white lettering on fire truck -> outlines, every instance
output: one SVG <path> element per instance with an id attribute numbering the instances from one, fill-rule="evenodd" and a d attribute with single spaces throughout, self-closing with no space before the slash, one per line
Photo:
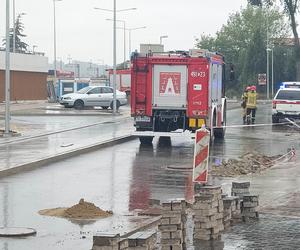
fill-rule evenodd
<path id="1" fill-rule="evenodd" d="M 200 71 L 202 72 L 192 71 L 191 73 L 191 77 L 195 78 L 198 77 L 205 77 L 206 76 L 205 72 Z"/>

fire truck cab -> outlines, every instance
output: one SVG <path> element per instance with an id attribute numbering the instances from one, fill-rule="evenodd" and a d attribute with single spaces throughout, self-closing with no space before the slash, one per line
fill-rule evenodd
<path id="1" fill-rule="evenodd" d="M 155 53 L 142 54 L 134 53 L 131 59 L 131 114 L 134 118 L 135 122 L 136 132 L 140 139 L 141 143 L 151 143 L 154 135 L 172 135 L 172 132 L 183 132 L 188 130 L 193 132 L 203 126 L 211 130 L 211 135 L 217 138 L 223 138 L 225 134 L 226 116 L 226 100 L 224 92 L 224 59 L 222 55 L 204 50 L 194 50 L 187 51 L 173 52 L 153 54 Z"/>

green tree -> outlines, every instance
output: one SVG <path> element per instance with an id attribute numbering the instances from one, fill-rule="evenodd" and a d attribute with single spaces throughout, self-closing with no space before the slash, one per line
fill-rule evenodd
<path id="1" fill-rule="evenodd" d="M 227 82 L 227 90 L 232 92 L 237 91 L 241 91 L 244 86 L 249 84 L 253 84 L 257 82 L 257 74 L 266 72 L 266 60 L 267 38 L 267 28 L 268 26 L 269 39 L 271 42 L 287 37 L 288 31 L 288 25 L 284 18 L 283 13 L 278 10 L 278 8 L 267 6 L 253 6 L 249 4 L 247 7 L 235 13 L 231 14 L 226 24 L 216 33 L 215 37 L 211 36 L 201 35 L 199 39 L 196 40 L 196 47 L 220 52 L 224 55 L 227 63 L 227 65 L 232 64 L 234 65 L 236 80 Z"/>
<path id="2" fill-rule="evenodd" d="M 18 52 L 26 52 L 29 45 L 21 40 L 23 38 L 27 36 L 23 33 L 24 31 L 24 25 L 21 20 L 21 14 L 19 14 L 16 19 L 15 24 L 15 51 Z M 13 34 L 14 30 L 12 29 L 10 29 L 10 35 L 9 33 L 10 39 L 10 50 L 12 53 L 13 49 Z M 3 46 L 6 46 L 6 39 L 3 39 Z"/>

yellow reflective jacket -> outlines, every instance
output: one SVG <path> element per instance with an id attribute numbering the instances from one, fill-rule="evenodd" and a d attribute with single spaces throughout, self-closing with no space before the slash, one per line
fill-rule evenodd
<path id="1" fill-rule="evenodd" d="M 250 91 L 249 93 L 248 91 L 247 98 L 247 103 L 246 107 L 249 108 L 256 108 L 257 95 L 256 91 Z"/>

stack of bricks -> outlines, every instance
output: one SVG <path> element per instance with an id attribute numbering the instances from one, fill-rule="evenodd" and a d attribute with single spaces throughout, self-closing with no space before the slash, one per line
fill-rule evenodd
<path id="1" fill-rule="evenodd" d="M 224 228 L 226 229 L 231 225 L 232 213 L 232 208 L 235 202 L 233 197 L 224 197 L 223 200 L 224 211 L 223 212 L 223 220 Z"/>
<path id="2" fill-rule="evenodd" d="M 161 223 L 158 228 L 161 233 L 161 250 L 182 250 L 185 246 L 184 242 L 185 236 L 184 231 L 184 225 L 186 221 L 186 216 L 185 212 L 186 206 L 186 202 L 183 200 L 172 200 L 167 202 L 162 203 L 162 214 Z"/>
<path id="3" fill-rule="evenodd" d="M 157 235 L 156 231 L 140 231 L 142 232 L 137 232 L 131 235 L 127 238 L 123 238 L 118 234 L 104 234 L 106 233 L 95 235 L 93 238 L 93 245 L 92 250 L 152 250 L 157 249 Z"/>
<path id="4" fill-rule="evenodd" d="M 193 211 L 194 215 L 194 240 L 204 240 L 219 239 L 221 235 L 221 231 L 225 230 L 224 229 L 223 218 L 223 201 L 221 195 L 222 191 L 220 186 L 203 186 L 196 190 L 197 194 L 195 194 L 195 202 L 192 206 Z"/>
<path id="5" fill-rule="evenodd" d="M 93 237 L 93 245 L 92 250 L 119 250 L 120 248 L 125 249 L 128 247 L 128 243 L 127 240 L 121 240 L 120 236 L 121 235 L 117 234 L 101 233 L 103 234 L 98 234 L 94 236 Z"/>
<path id="6" fill-rule="evenodd" d="M 241 205 L 242 215 L 243 221 L 248 221 L 252 219 L 258 219 L 259 216 L 258 213 L 259 198 L 258 195 L 252 195 L 248 194 L 250 195 L 245 195 L 243 196 L 243 200 Z"/>
<path id="7" fill-rule="evenodd" d="M 231 195 L 233 196 L 237 196 L 242 199 L 244 195 L 248 195 L 250 193 L 249 190 L 250 186 L 250 182 L 232 182 L 232 186 Z"/>
<path id="8" fill-rule="evenodd" d="M 152 250 L 157 249 L 157 235 L 156 231 L 141 231 L 143 232 L 138 232 L 128 237 L 128 248 L 123 249 L 126 250 Z M 120 249 L 118 250 L 122 250 L 120 246 Z"/>
<path id="9" fill-rule="evenodd" d="M 232 216 L 231 223 L 240 222 L 241 222 L 242 219 L 241 214 L 241 199 L 239 197 L 235 196 L 231 197 L 233 198 L 233 202 L 231 210 L 232 212 L 231 218 Z"/>

